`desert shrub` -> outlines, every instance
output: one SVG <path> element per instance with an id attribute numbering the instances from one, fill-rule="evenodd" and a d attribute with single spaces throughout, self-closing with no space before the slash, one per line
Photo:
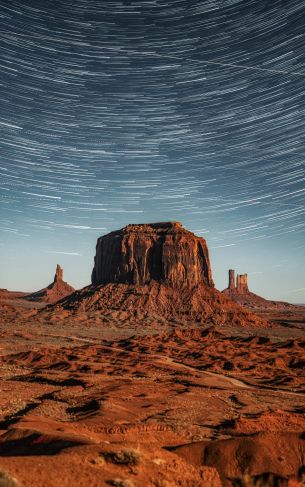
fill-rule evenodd
<path id="1" fill-rule="evenodd" d="M 112 479 L 114 480 L 109 480 L 105 483 L 114 487 L 134 487 L 134 483 L 130 480 L 126 479 Z"/>
<path id="2" fill-rule="evenodd" d="M 117 464 L 131 466 L 135 466 L 139 464 L 141 459 L 141 455 L 140 454 L 137 450 L 133 449 L 125 449 L 118 451 L 106 452 L 102 453 L 102 456 L 108 461 L 112 463 Z"/>
<path id="3" fill-rule="evenodd" d="M 3 471 L 0 471 L 0 487 L 18 487 L 18 484 L 16 480 L 7 473 Z"/>

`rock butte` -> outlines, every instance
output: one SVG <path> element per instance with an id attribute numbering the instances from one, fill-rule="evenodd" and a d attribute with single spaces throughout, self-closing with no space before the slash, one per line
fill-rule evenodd
<path id="1" fill-rule="evenodd" d="M 88 312 L 113 313 L 113 317 L 119 313 L 124 313 L 124 320 L 129 317 L 138 319 L 149 318 L 167 320 L 177 319 L 184 322 L 190 322 L 221 324 L 228 323 L 239 326 L 266 326 L 266 322 L 241 307 L 215 289 L 212 274 L 207 245 L 204 239 L 183 228 L 180 222 L 162 222 L 158 223 L 128 225 L 122 229 L 100 237 L 97 242 L 94 268 L 92 274 L 92 284 L 72 294 L 52 308 L 47 308 L 47 312 L 55 312 L 61 310 Z"/>
<path id="2" fill-rule="evenodd" d="M 69 295 L 75 291 L 75 289 L 63 280 L 63 269 L 57 264 L 55 275 L 53 281 L 49 286 L 31 294 L 24 296 L 25 299 L 32 301 L 51 303 L 54 303 L 63 298 Z"/>
<path id="3" fill-rule="evenodd" d="M 223 294 L 228 296 L 234 301 L 248 308 L 261 310 L 264 309 L 299 309 L 300 307 L 289 303 L 270 300 L 266 300 L 266 299 L 250 291 L 248 285 L 248 274 L 243 274 L 237 275 L 235 280 L 235 270 L 231 269 L 229 271 L 229 279 L 228 286 L 224 291 L 223 289 Z"/>
<path id="4" fill-rule="evenodd" d="M 148 284 L 152 281 L 163 283 L 172 287 L 190 287 L 200 284 L 204 284 L 210 287 L 214 286 L 206 241 L 202 238 L 196 236 L 191 232 L 183 228 L 180 222 L 166 222 L 162 223 L 138 224 L 128 225 L 120 230 L 112 232 L 98 239 L 96 250 L 95 264 L 92 274 L 92 285 L 112 283 L 122 283 L 140 285 Z"/>

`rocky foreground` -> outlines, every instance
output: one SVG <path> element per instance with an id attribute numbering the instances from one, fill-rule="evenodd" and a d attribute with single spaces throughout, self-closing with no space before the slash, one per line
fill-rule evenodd
<path id="1" fill-rule="evenodd" d="M 63 319 L 52 323 L 41 318 L 23 319 L 20 311 L 19 320 L 1 323 L 0 400 L 0 460 L 1 468 L 18 479 L 19 485 L 26 487 L 37 485 L 56 487 L 60 471 L 62 486 L 97 486 L 118 485 L 139 487 L 180 486 L 232 487 L 247 472 L 251 477 L 269 472 L 287 481 L 301 476 L 305 455 L 305 379 L 304 374 L 305 352 L 305 338 L 303 330 L 282 328 L 246 329 L 233 328 L 181 329 L 173 326 L 173 331 L 135 335 L 126 322 L 123 329 L 112 323 L 96 326 Z"/>

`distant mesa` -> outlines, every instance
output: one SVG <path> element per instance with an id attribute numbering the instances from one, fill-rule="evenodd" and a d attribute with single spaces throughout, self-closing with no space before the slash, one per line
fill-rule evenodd
<path id="1" fill-rule="evenodd" d="M 0 301 L 2 300 L 6 300 L 18 298 L 22 297 L 26 295 L 27 294 L 23 292 L 13 291 L 7 290 L 9 289 L 0 288 Z"/>
<path id="2" fill-rule="evenodd" d="M 248 274 L 241 274 L 237 275 L 235 280 L 235 270 L 231 269 L 229 271 L 229 279 L 228 286 L 222 293 L 230 297 L 234 301 L 239 304 L 245 307 L 252 309 L 262 310 L 283 309 L 295 309 L 299 306 L 284 302 L 283 302 L 264 299 L 264 298 L 250 291 L 248 285 Z"/>
<path id="3" fill-rule="evenodd" d="M 75 291 L 75 289 L 63 280 L 63 269 L 57 264 L 56 270 L 53 282 L 49 286 L 38 291 L 24 296 L 25 299 L 32 301 L 42 302 L 49 303 L 55 303 L 61 299 L 66 297 Z"/>
<path id="4" fill-rule="evenodd" d="M 249 293 L 248 282 L 248 274 L 241 274 L 237 275 L 235 280 L 235 270 L 231 269 L 229 271 L 229 281 L 228 288 L 223 291 L 229 294 L 236 294 L 240 295 L 243 294 L 247 294 Z"/>
<path id="5" fill-rule="evenodd" d="M 266 326 L 266 322 L 234 303 L 226 296 L 215 289 L 213 281 L 208 249 L 205 239 L 197 236 L 183 227 L 178 221 L 156 223 L 132 224 L 98 238 L 94 267 L 92 273 L 92 284 L 72 294 L 55 305 L 46 308 L 45 312 L 67 311 L 74 313 L 82 312 L 96 313 L 114 317 L 122 313 L 129 319 L 144 319 L 160 321 L 170 321 L 208 323 L 217 325 L 227 323 L 238 326 Z"/>

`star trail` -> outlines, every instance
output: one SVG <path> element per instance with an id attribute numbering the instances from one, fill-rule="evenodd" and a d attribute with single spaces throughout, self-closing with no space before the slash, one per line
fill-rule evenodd
<path id="1" fill-rule="evenodd" d="M 57 261 L 65 268 L 65 277 L 77 288 L 90 282 L 96 237 L 130 223 L 169 220 L 177 220 L 208 240 L 217 288 L 225 288 L 227 268 L 249 273 L 251 290 L 268 297 L 304 303 L 305 221 L 305 30 L 304 24 L 305 0 L 113 0 L 105 2 L 94 0 L 0 1 L 0 173 L 1 287 L 30 290 L 44 286 Z"/>

